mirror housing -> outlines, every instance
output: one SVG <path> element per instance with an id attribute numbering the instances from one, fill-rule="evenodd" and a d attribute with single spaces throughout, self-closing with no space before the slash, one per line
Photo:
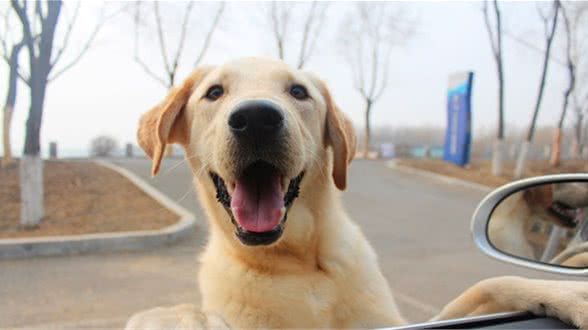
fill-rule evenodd
<path id="1" fill-rule="evenodd" d="M 529 268 L 560 274 L 580 276 L 588 276 L 588 265 L 584 268 L 569 267 L 532 259 L 518 254 L 502 250 L 496 247 L 489 232 L 490 225 L 492 220 L 497 221 L 497 216 L 493 217 L 497 209 L 503 202 L 508 201 L 510 197 L 520 192 L 530 191 L 539 187 L 554 184 L 582 183 L 588 185 L 588 173 L 578 173 L 576 174 L 560 174 L 543 176 L 526 179 L 514 182 L 501 187 L 495 190 L 485 197 L 479 205 L 474 213 L 471 224 L 471 229 L 474 241 L 481 250 L 488 255 L 496 259 L 513 264 Z M 585 219 L 583 225 L 588 228 L 588 219 Z M 588 246 L 588 239 L 581 244 Z M 516 236 L 510 230 L 511 238 Z M 522 219 L 513 219 L 513 221 L 522 221 Z M 512 218 L 516 218 L 515 214 Z"/>

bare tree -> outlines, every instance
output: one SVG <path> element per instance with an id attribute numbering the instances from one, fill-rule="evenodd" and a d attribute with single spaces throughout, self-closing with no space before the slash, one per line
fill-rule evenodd
<path id="1" fill-rule="evenodd" d="M 155 1 L 151 3 L 136 2 L 134 9 L 134 60 L 141 67 L 145 73 L 163 86 L 166 90 L 166 92 L 174 86 L 180 67 L 182 57 L 186 49 L 186 36 L 189 24 L 194 17 L 192 16 L 195 3 L 191 1 L 187 2 L 181 10 L 183 14 L 180 27 L 179 36 L 175 42 L 175 52 L 170 52 L 169 43 L 169 29 L 171 25 L 166 25 L 162 13 L 159 2 Z M 140 46 L 143 36 L 140 31 L 149 26 L 148 22 L 154 22 L 155 33 L 159 50 L 160 59 L 163 65 L 163 72 L 158 72 L 151 67 L 141 55 Z M 209 48 L 213 35 L 217 28 L 224 10 L 225 4 L 221 2 L 216 9 L 212 22 L 204 35 L 204 39 L 200 47 L 193 66 L 197 66 L 201 61 Z M 168 145 L 165 152 L 166 156 L 172 156 L 173 152 L 173 145 Z M 197 47 L 187 47 L 190 49 L 197 49 Z M 174 19 L 173 26 L 177 25 Z M 153 20 L 149 19 L 152 15 Z"/>
<path id="2" fill-rule="evenodd" d="M 113 156 L 117 148 L 117 143 L 115 139 L 109 136 L 98 136 L 91 141 L 90 148 L 90 155 L 94 157 L 109 157 Z"/>
<path id="3" fill-rule="evenodd" d="M 63 2 L 59 0 L 51 1 L 42 1 L 38 0 L 34 2 L 11 0 L 11 7 L 21 26 L 25 49 L 28 55 L 28 65 L 17 67 L 17 73 L 29 88 L 30 107 L 26 127 L 24 154 L 20 162 L 21 206 L 21 223 L 25 226 L 36 226 L 41 220 L 44 214 L 43 207 L 43 165 L 40 155 L 40 133 L 43 116 L 44 104 L 48 85 L 79 62 L 82 57 L 88 50 L 106 19 L 103 11 L 100 21 L 92 31 L 79 51 L 70 58 L 69 62 L 61 64 L 64 54 L 68 48 L 71 35 L 75 27 L 81 2 L 77 3 L 72 15 L 67 21 L 64 36 L 60 45 L 56 41 L 56 30 L 62 16 Z"/>
<path id="4" fill-rule="evenodd" d="M 4 25 L 4 32 L 0 37 L 0 42 L 2 46 L 2 57 L 9 67 L 8 82 L 7 86 L 8 86 L 3 112 L 3 147 L 4 153 L 2 161 L 2 166 L 7 166 L 13 163 L 13 158 L 12 153 L 10 136 L 14 107 L 16 102 L 18 83 L 18 74 L 19 58 L 20 52 L 24 46 L 25 42 L 24 38 L 22 38 L 16 43 L 11 40 L 10 27 L 10 16 L 8 11 L 3 15 Z"/>
<path id="5" fill-rule="evenodd" d="M 195 3 L 191 1 L 186 3 L 182 10 L 183 16 L 180 22 L 180 32 L 178 40 L 175 43 L 175 52 L 170 52 L 168 45 L 168 38 L 170 25 L 166 25 L 162 16 L 160 5 L 158 1 L 148 3 L 136 2 L 134 9 L 134 24 L 135 28 L 134 53 L 134 59 L 136 63 L 140 65 L 147 75 L 155 80 L 168 90 L 175 84 L 182 57 L 186 48 L 186 35 L 189 23 L 194 19 L 193 13 Z M 142 36 L 141 31 L 147 25 L 147 21 L 151 22 L 151 19 L 146 18 L 153 14 L 159 51 L 163 65 L 163 73 L 159 73 L 151 68 L 141 54 L 140 47 Z M 225 5 L 224 3 L 220 3 L 215 11 L 212 22 L 204 34 L 204 39 L 201 45 L 198 47 L 199 51 L 193 66 L 198 65 L 201 61 L 209 48 L 213 35 L 219 24 Z M 173 26 L 177 25 L 177 21 L 174 20 Z M 189 47 L 193 50 L 197 47 Z"/>
<path id="6" fill-rule="evenodd" d="M 298 69 L 303 68 L 315 51 L 317 42 L 323 29 L 328 4 L 323 2 L 313 1 L 309 3 L 297 3 L 272 1 L 269 10 L 269 18 L 273 36 L 275 41 L 279 59 L 286 60 L 286 47 L 288 44 L 289 51 L 296 55 L 295 64 Z M 302 34 L 298 43 L 294 38 L 296 30 L 291 29 L 292 24 L 298 27 L 302 26 Z"/>
<path id="7" fill-rule="evenodd" d="M 573 138 L 571 154 L 573 158 L 579 158 L 582 152 L 584 141 L 588 136 L 584 127 L 584 120 L 588 112 L 588 3 L 584 2 L 575 2 L 567 4 L 571 7 L 570 14 L 570 23 L 572 34 L 572 58 L 575 63 L 576 72 L 575 87 L 573 91 L 572 103 L 572 107 L 575 117 L 573 123 Z"/>
<path id="8" fill-rule="evenodd" d="M 586 63 L 586 57 L 584 53 L 587 49 L 582 49 L 584 40 L 588 35 L 581 35 L 588 27 L 585 23 L 588 12 L 588 5 L 581 3 L 569 3 L 561 5 L 561 13 L 564 26 L 566 65 L 568 76 L 568 85 L 564 93 L 564 97 L 560 117 L 554 135 L 552 146 L 552 152 L 550 162 L 551 166 L 559 166 L 561 159 L 561 143 L 563 132 L 564 121 L 573 96 L 582 93 L 581 87 L 576 94 L 575 90 L 577 83 L 577 66 Z M 579 147 L 580 138 L 583 116 L 583 112 L 580 105 L 580 109 L 575 109 L 577 123 L 574 135 L 576 137 L 574 145 Z M 573 150 L 572 154 L 577 155 L 579 150 Z M 576 100 L 575 104 L 580 104 L 579 100 Z"/>
<path id="9" fill-rule="evenodd" d="M 527 155 L 534 136 L 536 122 L 541 105 L 547 76 L 552 45 L 557 25 L 561 5 L 559 0 L 554 0 L 551 5 L 551 9 L 547 12 L 544 12 L 542 8 L 538 7 L 538 11 L 542 21 L 544 29 L 545 47 L 542 69 L 538 92 L 530 125 L 525 139 L 522 144 L 517 160 L 514 173 L 514 178 L 516 179 L 520 178 L 524 175 L 526 163 Z"/>
<path id="10" fill-rule="evenodd" d="M 565 7 L 561 5 L 561 13 L 564 24 L 566 63 L 568 78 L 568 85 L 564 93 L 562 109 L 554 135 L 551 152 L 550 165 L 555 167 L 559 166 L 561 157 L 561 145 L 563 125 L 571 95 L 575 86 L 575 70 L 576 72 L 575 62 L 572 58 L 572 33 L 570 25 L 570 19 Z"/>
<path id="11" fill-rule="evenodd" d="M 345 17 L 340 27 L 339 34 L 339 41 L 348 62 L 352 70 L 354 87 L 361 95 L 365 103 L 365 122 L 364 143 L 363 154 L 367 158 L 369 154 L 371 133 L 370 126 L 370 117 L 373 105 L 382 96 L 388 85 L 388 72 L 390 64 L 392 50 L 397 46 L 403 45 L 409 37 L 413 35 L 415 22 L 410 19 L 402 6 L 397 3 L 378 3 L 363 2 L 354 4 L 354 10 Z"/>
<path id="12" fill-rule="evenodd" d="M 575 101 L 575 105 L 573 108 L 575 116 L 574 120 L 573 129 L 573 138 L 572 142 L 571 155 L 574 160 L 580 158 L 585 143 L 583 142 L 586 138 L 586 132 L 587 128 L 584 122 L 585 118 L 588 114 L 588 95 L 584 95 L 583 101 Z"/>
<path id="13" fill-rule="evenodd" d="M 497 0 L 493 0 L 493 14 L 488 10 L 488 0 L 485 0 L 483 6 L 483 12 L 485 24 L 488 34 L 493 55 L 495 60 L 498 80 L 498 121 L 496 138 L 493 145 L 492 158 L 492 171 L 493 175 L 498 176 L 502 175 L 503 171 L 504 151 L 504 94 L 505 86 L 503 62 L 503 53 L 502 40 L 503 36 L 502 25 L 502 15 Z M 492 16 L 494 17 L 495 23 L 491 24 Z"/>

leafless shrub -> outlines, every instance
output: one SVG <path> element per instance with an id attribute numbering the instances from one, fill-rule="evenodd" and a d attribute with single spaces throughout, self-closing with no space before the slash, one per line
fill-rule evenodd
<path id="1" fill-rule="evenodd" d="M 112 157 L 117 149 L 117 143 L 115 139 L 109 136 L 98 136 L 91 141 L 90 148 L 90 155 L 94 157 Z"/>

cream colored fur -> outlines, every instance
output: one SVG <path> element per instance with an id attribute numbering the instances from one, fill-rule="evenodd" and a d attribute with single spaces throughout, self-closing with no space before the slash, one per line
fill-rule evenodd
<path id="1" fill-rule="evenodd" d="M 509 196 L 499 204 L 493 212 L 489 223 L 488 232 L 490 242 L 499 250 L 515 256 L 526 258 L 532 260 L 536 259 L 532 248 L 526 237 L 526 226 L 533 215 L 523 196 L 523 192 L 518 192 Z"/>
<path id="2" fill-rule="evenodd" d="M 141 146 L 154 160 L 153 172 L 157 172 L 164 144 L 177 143 L 183 145 L 193 172 L 200 201 L 206 212 L 210 225 L 209 238 L 202 256 L 198 279 L 202 296 L 201 304 L 152 309 L 135 315 L 127 322 L 127 329 L 212 328 L 222 327 L 239 328 L 367 328 L 399 325 L 405 323 L 397 308 L 391 291 L 379 267 L 376 254 L 355 222 L 350 219 L 341 204 L 338 188 L 345 189 L 346 168 L 355 151 L 355 137 L 350 123 L 335 105 L 325 85 L 312 75 L 291 69 L 280 62 L 263 59 L 240 59 L 219 67 L 199 69 L 180 87 L 172 91 L 165 101 L 142 117 L 138 135 Z M 227 113 L 242 99 L 271 98 L 284 108 L 290 134 L 290 176 L 306 168 L 300 195 L 290 210 L 283 237 L 273 245 L 252 247 L 241 244 L 234 236 L 234 228 L 226 212 L 215 199 L 215 191 L 207 172 L 213 170 L 221 175 L 229 185 L 234 176 L 230 169 L 234 165 L 227 139 L 226 124 Z M 577 325 L 588 326 L 588 284 L 580 282 L 562 282 L 552 283 L 515 278 L 498 278 L 478 284 L 450 304 L 439 317 L 456 317 L 479 314 L 486 311 L 533 310 L 539 313 L 557 311 L 556 316 L 574 321 Z M 312 99 L 301 103 L 290 98 L 284 88 L 293 81 L 304 84 Z M 210 85 L 221 82 L 228 92 L 219 102 L 208 102 L 201 97 Z M 535 310 L 540 302 L 546 306 L 546 310 Z M 562 286 L 562 291 L 555 290 L 554 286 Z"/>

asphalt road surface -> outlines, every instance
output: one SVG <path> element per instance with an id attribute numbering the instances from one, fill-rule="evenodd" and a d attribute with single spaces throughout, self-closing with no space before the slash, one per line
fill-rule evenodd
<path id="1" fill-rule="evenodd" d="M 151 179 L 149 173 L 150 163 L 142 158 L 115 162 L 145 178 L 158 189 L 196 214 L 199 224 L 192 237 L 176 245 L 151 251 L 59 257 L 49 257 L 0 261 L 0 328 L 23 326 L 78 328 L 84 326 L 120 328 L 133 312 L 161 305 L 169 305 L 190 302 L 198 304 L 199 296 L 197 282 L 197 255 L 205 243 L 206 231 L 206 220 L 197 202 L 189 168 L 180 160 L 165 160 L 158 178 Z M 379 254 L 381 267 L 393 290 L 402 313 L 411 321 L 425 321 L 466 288 L 484 278 L 509 274 L 548 278 L 557 277 L 512 266 L 489 259 L 476 249 L 470 237 L 469 224 L 472 213 L 485 193 L 475 189 L 451 185 L 423 177 L 387 168 L 382 161 L 355 161 L 351 166 L 349 187 L 343 196 L 347 210 L 361 226 Z"/>

